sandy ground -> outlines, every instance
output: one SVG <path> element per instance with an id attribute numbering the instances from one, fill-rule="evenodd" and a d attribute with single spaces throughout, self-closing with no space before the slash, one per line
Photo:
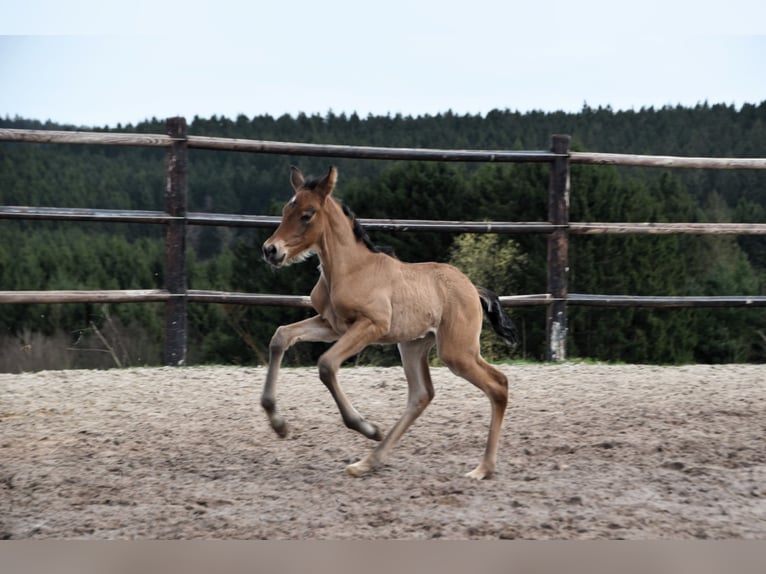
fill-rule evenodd
<path id="1" fill-rule="evenodd" d="M 377 474 L 361 478 L 348 477 L 343 468 L 363 455 L 374 443 L 343 427 L 334 403 L 312 369 L 285 369 L 276 396 L 293 434 L 281 440 L 270 429 L 258 403 L 265 370 L 258 368 L 131 369 L 102 371 L 53 371 L 18 375 L 0 374 L 0 538 L 177 539 L 221 538 L 232 539 L 611 539 L 766 538 L 766 366 L 746 365 L 666 367 L 565 364 L 502 367 L 511 380 L 511 399 L 495 478 L 479 482 L 462 477 L 479 461 L 486 437 L 490 405 L 481 392 L 442 368 L 433 370 L 436 398 Z M 360 412 L 386 429 L 402 414 L 407 388 L 401 369 L 355 368 L 342 370 L 341 381 Z"/>

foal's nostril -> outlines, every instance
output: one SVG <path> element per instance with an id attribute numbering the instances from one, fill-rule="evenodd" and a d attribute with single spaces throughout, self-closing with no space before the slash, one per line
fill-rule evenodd
<path id="1" fill-rule="evenodd" d="M 264 244 L 263 249 L 263 257 L 266 262 L 275 267 L 280 265 L 284 259 L 284 254 L 280 255 L 278 248 L 273 244 L 268 245 Z"/>

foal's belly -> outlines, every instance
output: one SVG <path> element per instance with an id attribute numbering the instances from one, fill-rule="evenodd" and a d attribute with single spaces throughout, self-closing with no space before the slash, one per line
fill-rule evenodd
<path id="1" fill-rule="evenodd" d="M 389 331 L 380 341 L 384 343 L 396 343 L 424 338 L 428 335 L 436 332 L 439 319 L 433 311 L 421 307 L 416 309 L 409 309 L 405 311 L 394 312 L 392 317 Z"/>
<path id="2" fill-rule="evenodd" d="M 437 332 L 435 328 L 430 328 L 422 331 L 403 331 L 391 332 L 385 337 L 377 341 L 376 344 L 393 344 L 410 341 L 422 339 Z"/>
<path id="3" fill-rule="evenodd" d="M 378 344 L 392 344 L 424 338 L 430 334 L 436 333 L 439 318 L 433 312 L 422 308 L 405 312 L 401 310 L 397 312 L 395 307 L 389 322 L 388 330 L 378 339 L 373 343 Z M 354 319 L 347 319 L 337 314 L 331 306 L 327 306 L 320 310 L 320 315 L 324 318 L 332 329 L 340 336 L 346 333 L 354 322 Z"/>

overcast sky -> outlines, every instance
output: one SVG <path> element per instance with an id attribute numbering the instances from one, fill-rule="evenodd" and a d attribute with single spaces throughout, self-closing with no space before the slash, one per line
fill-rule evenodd
<path id="1" fill-rule="evenodd" d="M 215 114 L 235 119 L 237 115 L 339 113 L 424 115 L 445 112 L 484 114 L 493 109 L 579 111 L 585 104 L 623 109 L 706 102 L 740 105 L 766 101 L 766 3 L 762 0 L 639 0 L 536 0 L 527 2 L 479 0 L 390 0 L 370 2 L 338 0 L 218 1 L 188 0 L 0 0 L 0 117 L 22 117 L 83 126 L 113 126 L 176 115 L 208 117 Z"/>

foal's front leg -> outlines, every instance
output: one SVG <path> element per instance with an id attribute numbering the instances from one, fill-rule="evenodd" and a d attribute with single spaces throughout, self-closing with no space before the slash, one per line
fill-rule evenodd
<path id="1" fill-rule="evenodd" d="M 358 413 L 346 396 L 342 388 L 337 381 L 337 372 L 343 361 L 362 351 L 366 346 L 379 340 L 383 330 L 368 319 L 358 319 L 337 341 L 331 348 L 320 357 L 318 365 L 320 378 L 327 387 L 336 402 L 345 425 L 349 428 L 359 432 L 368 438 L 380 441 L 383 435 L 377 426 L 369 422 Z"/>
<path id="2" fill-rule="evenodd" d="M 332 342 L 338 339 L 338 335 L 321 316 L 317 315 L 308 319 L 278 328 L 271 340 L 269 348 L 269 362 L 266 380 L 263 389 L 261 400 L 261 405 L 267 414 L 271 426 L 280 437 L 287 437 L 288 428 L 284 418 L 276 411 L 275 388 L 282 360 L 285 352 L 296 343 L 301 341 L 320 342 Z"/>

